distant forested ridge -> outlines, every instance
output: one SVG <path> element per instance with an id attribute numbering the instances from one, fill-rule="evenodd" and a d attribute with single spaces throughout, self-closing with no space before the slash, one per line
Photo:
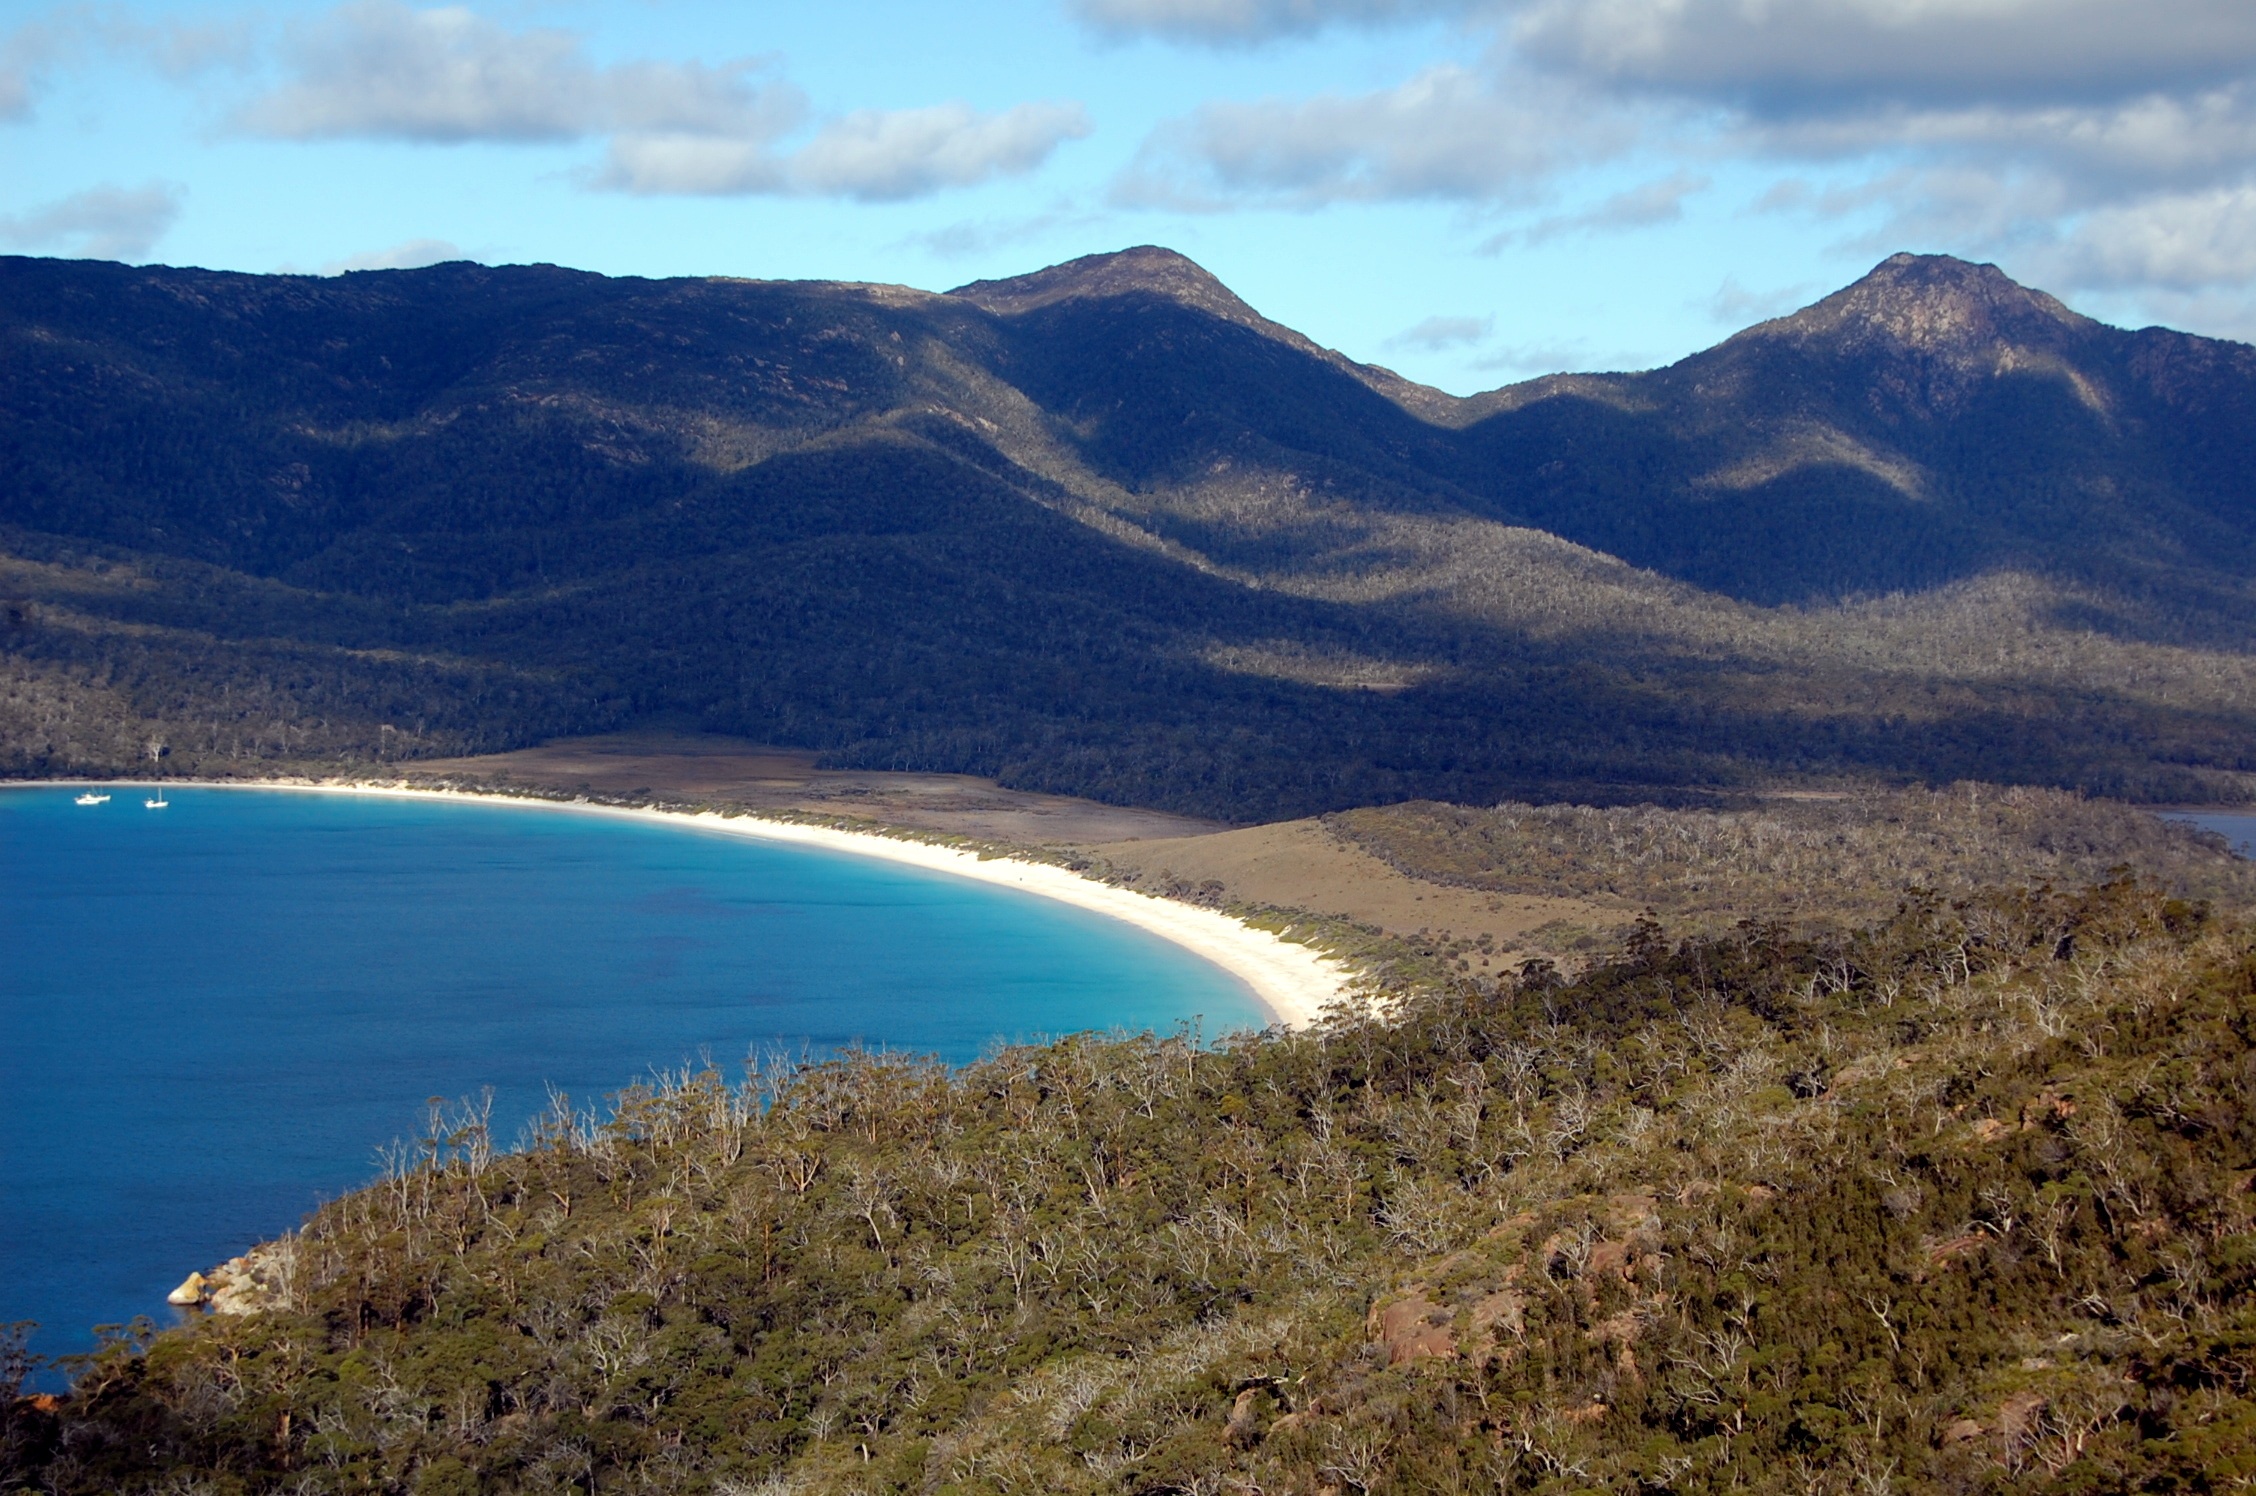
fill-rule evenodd
<path id="1" fill-rule="evenodd" d="M 2163 800 L 2245 797 L 2255 770 L 2256 348 L 2093 323 L 1982 265 L 1897 255 L 1847 291 L 1651 374 L 1556 376 L 1461 400 L 1340 357 L 1264 319 L 1180 255 L 1142 248 L 941 295 L 870 284 L 610 279 L 551 267 L 447 266 L 316 279 L 0 258 L 0 771 L 114 770 L 159 742 L 180 770 L 391 763 L 655 721 L 820 748 L 853 765 L 979 771 L 1013 783 L 1250 820 L 1403 798 L 1651 800 L 1789 779 L 2012 780 Z"/>

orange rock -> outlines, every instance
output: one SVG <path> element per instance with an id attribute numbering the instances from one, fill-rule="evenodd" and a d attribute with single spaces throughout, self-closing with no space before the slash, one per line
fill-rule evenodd
<path id="1" fill-rule="evenodd" d="M 1367 1324 L 1376 1340 L 1387 1350 L 1388 1365 L 1399 1365 L 1426 1358 L 1450 1358 L 1456 1355 L 1456 1344 L 1451 1328 L 1454 1315 L 1430 1300 L 1421 1291 L 1382 1307 L 1374 1306 Z"/>
<path id="2" fill-rule="evenodd" d="M 1969 1233 L 1936 1244 L 1929 1249 L 1928 1255 L 1931 1261 L 1939 1264 L 1959 1256 L 1968 1255 L 1981 1249 L 1987 1240 L 1981 1233 Z"/>
<path id="3" fill-rule="evenodd" d="M 1522 1333 L 1525 1297 L 1517 1291 L 1506 1289 L 1488 1294 L 1474 1304 L 1470 1313 L 1471 1326 L 1477 1332 L 1486 1332 L 1499 1328 L 1516 1337 Z"/>

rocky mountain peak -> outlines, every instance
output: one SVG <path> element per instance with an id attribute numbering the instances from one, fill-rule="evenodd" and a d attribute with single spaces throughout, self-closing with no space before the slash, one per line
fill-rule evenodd
<path id="1" fill-rule="evenodd" d="M 947 292 L 1000 315 L 1013 315 L 1063 301 L 1150 294 L 1188 305 L 1235 322 L 1262 325 L 1264 320 L 1211 273 L 1179 252 L 1147 244 L 1115 252 L 1085 256 L 1021 276 L 970 283 Z"/>
<path id="2" fill-rule="evenodd" d="M 1119 251 L 1081 257 L 1022 276 L 969 283 L 947 292 L 1000 316 L 1013 316 L 1058 303 L 1142 295 L 1164 299 L 1246 328 L 1335 367 L 1396 404 L 1430 419 L 1455 420 L 1464 402 L 1378 366 L 1359 363 L 1261 315 L 1210 272 L 1186 256 L 1161 246 L 1143 245 Z"/>
<path id="3" fill-rule="evenodd" d="M 1832 346 L 1839 352 L 1857 354 L 1915 354 L 1947 364 L 1993 364 L 1999 356 L 2019 351 L 2059 351 L 2099 326 L 2049 295 L 2019 285 L 1991 263 L 1975 264 L 1949 256 L 1897 253 L 1850 286 L 1796 313 L 1751 327 L 1734 339 L 1771 339 Z"/>

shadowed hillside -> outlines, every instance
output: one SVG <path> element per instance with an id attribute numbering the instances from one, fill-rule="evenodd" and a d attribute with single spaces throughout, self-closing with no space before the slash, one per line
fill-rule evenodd
<path id="1" fill-rule="evenodd" d="M 1340 357 L 1265 319 L 1180 255 L 1143 248 L 949 293 L 826 283 L 613 280 L 549 267 L 446 266 L 319 279 L 5 259 L 0 282 L 0 765 L 10 772 L 110 771 L 148 759 L 203 773 L 396 762 L 646 723 L 824 749 L 837 764 L 990 773 L 1009 783 L 1246 820 L 1406 798 L 1652 800 L 1783 781 L 2001 779 L 2181 801 L 2246 795 L 2252 753 L 2250 507 L 2239 479 L 2256 431 L 2248 348 L 2090 323 L 1981 266 L 1899 256 L 1843 294 L 1654 374 L 1556 377 L 1462 401 Z"/>
<path id="2" fill-rule="evenodd" d="M 1895 255 L 1857 285 L 1653 374 L 1537 381 L 1474 402 L 1498 407 L 1472 430 L 1497 471 L 1492 490 L 1518 517 L 1698 584 L 1765 603 L 1922 587 L 2008 565 L 2047 569 L 2141 591 L 2185 592 L 2180 605 L 2214 606 L 2245 620 L 2256 518 L 2247 472 L 2256 444 L 2256 349 L 2155 329 L 2132 333 L 2095 323 L 1988 267 L 1937 256 Z"/>

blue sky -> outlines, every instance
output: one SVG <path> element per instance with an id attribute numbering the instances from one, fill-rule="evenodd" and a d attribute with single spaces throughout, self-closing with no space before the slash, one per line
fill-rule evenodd
<path id="1" fill-rule="evenodd" d="M 1991 259 L 2096 316 L 2234 336 L 2256 335 L 2256 5 L 2246 0 L 1133 0 L 962 0 L 951 6 L 860 0 L 793 6 L 689 0 L 504 0 L 458 7 L 385 0 L 266 5 L 0 2 L 0 249 L 312 274 L 451 258 L 555 262 L 615 274 L 859 278 L 940 288 L 1141 242 L 1168 244 L 1203 262 L 1262 311 L 1348 353 L 1462 393 L 1553 369 L 1648 367 L 1839 286 L 1899 247 Z"/>

